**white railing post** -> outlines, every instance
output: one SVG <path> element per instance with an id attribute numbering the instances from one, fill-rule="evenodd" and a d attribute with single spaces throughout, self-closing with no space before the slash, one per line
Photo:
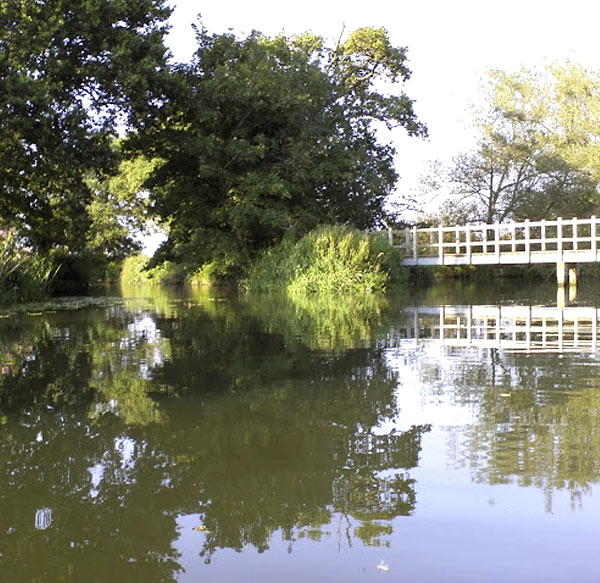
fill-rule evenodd
<path id="1" fill-rule="evenodd" d="M 455 226 L 455 251 L 456 255 L 460 255 L 460 233 L 459 226 Z"/>
<path id="2" fill-rule="evenodd" d="M 563 261 L 563 242 L 562 237 L 563 233 L 562 228 L 562 217 L 557 217 L 556 226 L 557 224 L 557 251 L 558 261 L 561 262 Z"/>
<path id="3" fill-rule="evenodd" d="M 530 223 L 529 219 L 524 220 L 525 226 L 524 225 L 525 246 L 525 251 L 527 258 L 529 264 L 531 261 L 531 250 L 530 227 Z"/>
<path id="4" fill-rule="evenodd" d="M 501 306 L 498 306 L 496 312 L 496 316 L 495 337 L 496 341 L 498 349 L 499 348 L 501 348 Z"/>
<path id="5" fill-rule="evenodd" d="M 417 228 L 418 227 L 414 226 L 412 231 L 413 241 L 412 239 L 413 251 L 413 259 L 415 262 L 415 264 L 418 264 L 418 249 L 417 242 L 418 244 L 417 236 L 418 238 Z"/>
<path id="6" fill-rule="evenodd" d="M 595 262 L 597 259 L 597 248 L 596 225 L 596 217 L 597 216 L 593 215 L 590 220 L 590 224 L 591 246 L 591 250 L 594 256 Z"/>
<path id="7" fill-rule="evenodd" d="M 390 246 L 394 246 L 394 235 L 392 227 L 388 227 L 388 239 Z"/>
<path id="8" fill-rule="evenodd" d="M 572 228 L 573 234 L 573 250 L 578 250 L 578 235 L 577 230 L 578 232 L 578 227 L 577 218 L 573 218 L 572 222 L 573 224 Z"/>
<path id="9" fill-rule="evenodd" d="M 546 223 L 545 219 L 541 219 L 541 250 L 545 252 L 546 250 Z"/>
<path id="10" fill-rule="evenodd" d="M 411 247 L 410 244 L 410 229 L 411 228 L 407 227 L 404 230 L 404 235 L 405 239 L 404 244 L 404 248 L 405 256 L 408 257 L 410 252 Z"/>
<path id="11" fill-rule="evenodd" d="M 471 263 L 472 254 L 471 239 L 471 230 L 469 226 L 466 226 L 466 245 L 467 263 Z"/>
<path id="12" fill-rule="evenodd" d="M 472 319 L 473 321 L 472 314 L 473 306 L 469 305 L 467 313 L 467 340 L 468 346 L 471 346 L 472 342 Z"/>
<path id="13" fill-rule="evenodd" d="M 495 255 L 497 263 L 500 263 L 500 226 L 498 221 L 496 221 L 494 225 L 495 235 L 494 246 L 495 244 Z"/>
<path id="14" fill-rule="evenodd" d="M 443 226 L 440 224 L 438 228 L 438 247 L 439 245 L 438 251 L 439 263 L 440 265 L 444 265 L 444 251 L 443 230 Z"/>
<path id="15" fill-rule="evenodd" d="M 439 322 L 440 334 L 440 341 L 442 345 L 444 344 L 445 334 L 444 330 L 445 322 L 445 305 L 442 305 L 440 311 L 440 318 Z"/>

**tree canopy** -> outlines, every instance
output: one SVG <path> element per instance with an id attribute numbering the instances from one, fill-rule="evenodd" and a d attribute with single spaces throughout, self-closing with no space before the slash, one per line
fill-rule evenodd
<path id="1" fill-rule="evenodd" d="M 0 213 L 0 227 L 16 229 L 23 242 L 44 255 L 119 258 L 136 249 L 131 235 L 147 220 L 157 219 L 170 234 L 157 261 L 168 259 L 187 264 L 192 270 L 208 263 L 218 265 L 217 273 L 236 274 L 264 249 L 280 241 L 290 229 L 303 233 L 320 224 L 343 224 L 364 229 L 378 225 L 385 216 L 384 203 L 397 180 L 393 145 L 381 141 L 382 129 L 400 126 L 413 136 L 426 136 L 427 129 L 416 117 L 411 99 L 399 87 L 410 77 L 405 48 L 393 46 L 385 29 L 361 28 L 331 46 L 314 34 L 268 37 L 256 31 L 241 39 L 232 34 L 213 34 L 197 25 L 197 50 L 190 63 L 173 64 L 164 43 L 170 9 L 165 0 L 41 0 L 34 2 L 2 0 L 0 4 Z"/>
<path id="2" fill-rule="evenodd" d="M 375 226 L 384 216 L 384 202 L 396 180 L 393 146 L 379 142 L 377 131 L 381 124 L 404 127 L 410 135 L 424 136 L 427 128 L 417 120 L 411 99 L 403 93 L 387 95 L 379 90 L 381 81 L 402 82 L 410 78 L 405 49 L 393 47 L 384 29 L 359 29 L 330 49 L 321 37 L 312 35 L 267 37 L 256 31 L 241 40 L 230 34 L 209 34 L 203 27 L 196 28 L 198 48 L 191 63 L 176 67 L 168 101 L 155 110 L 154 121 L 133 137 L 129 145 L 160 161 L 148 184 L 153 209 L 169 230 L 169 237 L 162 249 L 161 258 L 186 262 L 195 267 L 215 261 L 228 273 L 251 260 L 260 250 L 277 243 L 292 226 L 302 231 L 323 223 L 349 224 L 362 228 Z"/>
<path id="3" fill-rule="evenodd" d="M 163 0 L 40 0 L 34 2 L 3 0 L 0 4 L 0 204 L 1 221 L 17 228 L 30 244 L 44 252 L 65 245 L 70 252 L 80 252 L 85 246 L 92 219 L 89 206 L 94 199 L 89 177 L 113 172 L 118 162 L 118 155 L 111 143 L 119 125 L 137 127 L 143 123 L 150 104 L 161 102 L 167 54 L 163 42 L 166 27 L 165 22 L 171 11 Z"/>
<path id="4" fill-rule="evenodd" d="M 600 178 L 600 74 L 567 62 L 538 70 L 525 68 L 513 73 L 497 70 L 489 71 L 488 84 L 484 88 L 484 106 L 476 113 L 474 121 L 480 137 L 475 149 L 456 158 L 446 180 L 452 194 L 459 197 L 464 207 L 470 209 L 471 218 L 488 222 L 527 218 L 534 219 L 588 215 L 597 210 Z"/>

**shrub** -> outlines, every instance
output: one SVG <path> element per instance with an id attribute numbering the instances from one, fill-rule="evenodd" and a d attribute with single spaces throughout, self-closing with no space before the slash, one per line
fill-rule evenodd
<path id="1" fill-rule="evenodd" d="M 390 283 L 403 281 L 400 251 L 390 246 L 386 238 L 376 235 L 368 235 L 356 230 L 338 226 L 320 227 L 309 233 L 297 242 L 285 240 L 277 246 L 265 252 L 251 268 L 244 284 L 247 289 L 263 291 L 284 290 L 292 294 L 337 293 L 364 293 L 383 292 Z"/>
<path id="2" fill-rule="evenodd" d="M 149 259 L 146 255 L 139 255 L 133 255 L 124 259 L 122 266 L 120 280 L 122 285 L 131 286 L 135 286 L 151 282 L 151 277 L 149 273 L 146 269 Z"/>
<path id="3" fill-rule="evenodd" d="M 121 284 L 127 286 L 136 286 L 150 283 L 155 284 L 177 284 L 184 283 L 185 279 L 185 273 L 183 267 L 167 260 L 153 268 L 148 268 L 150 259 L 144 255 L 134 255 L 128 257 L 123 261 L 120 280 Z"/>
<path id="4" fill-rule="evenodd" d="M 215 262 L 210 262 L 204 264 L 201 268 L 197 269 L 189 278 L 189 283 L 196 286 L 211 286 L 222 282 L 221 274 Z"/>
<path id="5" fill-rule="evenodd" d="M 166 284 L 180 284 L 185 282 L 185 271 L 183 267 L 171 261 L 165 261 L 147 271 L 150 279 L 153 283 Z"/>

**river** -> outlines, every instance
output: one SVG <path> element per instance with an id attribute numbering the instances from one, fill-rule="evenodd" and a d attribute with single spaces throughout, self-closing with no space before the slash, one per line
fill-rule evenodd
<path id="1" fill-rule="evenodd" d="M 596 330 L 600 297 L 592 283 L 582 286 L 577 299 L 561 307 L 552 283 L 529 286 L 472 284 L 434 287 L 381 298 L 288 299 L 280 296 L 238 296 L 212 290 L 129 289 L 86 300 L 72 299 L 0 314 L 0 580 L 10 582 L 133 582 L 262 581 L 552 582 L 600 580 L 596 538 L 600 513 L 600 360 Z"/>

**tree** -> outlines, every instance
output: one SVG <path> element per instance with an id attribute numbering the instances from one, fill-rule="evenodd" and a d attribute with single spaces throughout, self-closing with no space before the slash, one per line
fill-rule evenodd
<path id="1" fill-rule="evenodd" d="M 93 256 L 110 260 L 121 259 L 142 248 L 136 237 L 145 233 L 148 225 L 149 217 L 147 194 L 144 190 L 143 184 L 158 162 L 141 157 L 124 159 L 120 163 L 116 174 L 99 177 L 95 175 L 90 176 L 86 183 L 93 195 L 92 199 L 85 210 L 90 222 L 86 235 L 85 246 L 86 251 Z M 120 147 L 117 142 L 114 147 L 119 151 Z"/>
<path id="2" fill-rule="evenodd" d="M 489 82 L 485 90 L 485 107 L 476 113 L 475 124 L 481 134 L 475 151 L 457 156 L 448 177 L 452 193 L 464 202 L 475 203 L 476 213 L 472 218 L 488 222 L 525 218 L 538 219 L 591 214 L 597 206 L 598 186 L 600 182 L 597 160 L 599 155 L 600 121 L 600 75 L 566 62 L 564 66 L 556 64 L 541 72 L 524 68 L 514 74 L 496 70 L 489 72 Z"/>
<path id="3" fill-rule="evenodd" d="M 111 144 L 118 124 L 136 127 L 145 123 L 149 103 L 161 102 L 167 55 L 163 42 L 165 22 L 171 11 L 163 0 L 39 0 L 35 2 L 4 0 L 0 4 L 0 185 L 0 214 L 2 221 L 18 228 L 33 246 L 45 253 L 56 246 L 67 246 L 70 252 L 80 252 L 86 244 L 86 235 L 92 221 L 88 211 L 94 194 L 89 181 L 90 175 L 115 170 L 119 158 Z"/>
<path id="4" fill-rule="evenodd" d="M 169 228 L 169 238 L 162 249 L 161 258 L 183 261 L 194 267 L 215 261 L 227 274 L 248 263 L 260 250 L 279 242 L 291 226 L 303 231 L 321 223 L 350 224 L 362 228 L 376 225 L 384 216 L 383 204 L 396 179 L 393 161 L 394 148 L 378 141 L 376 122 L 402 126 L 412 135 L 425 136 L 427 130 L 415 117 L 412 100 L 404 94 L 385 95 L 374 88 L 381 81 L 405 81 L 411 76 L 405 62 L 406 50 L 392 47 L 384 29 L 360 29 L 333 48 L 327 48 L 322 38 L 311 35 L 269 38 L 255 31 L 241 41 L 231 34 L 211 35 L 203 28 L 197 28 L 198 49 L 190 65 L 180 65 L 173 74 L 177 80 L 168 103 L 154 112 L 157 122 L 132 138 L 131 145 L 162 161 L 148 183 L 154 211 Z"/>

